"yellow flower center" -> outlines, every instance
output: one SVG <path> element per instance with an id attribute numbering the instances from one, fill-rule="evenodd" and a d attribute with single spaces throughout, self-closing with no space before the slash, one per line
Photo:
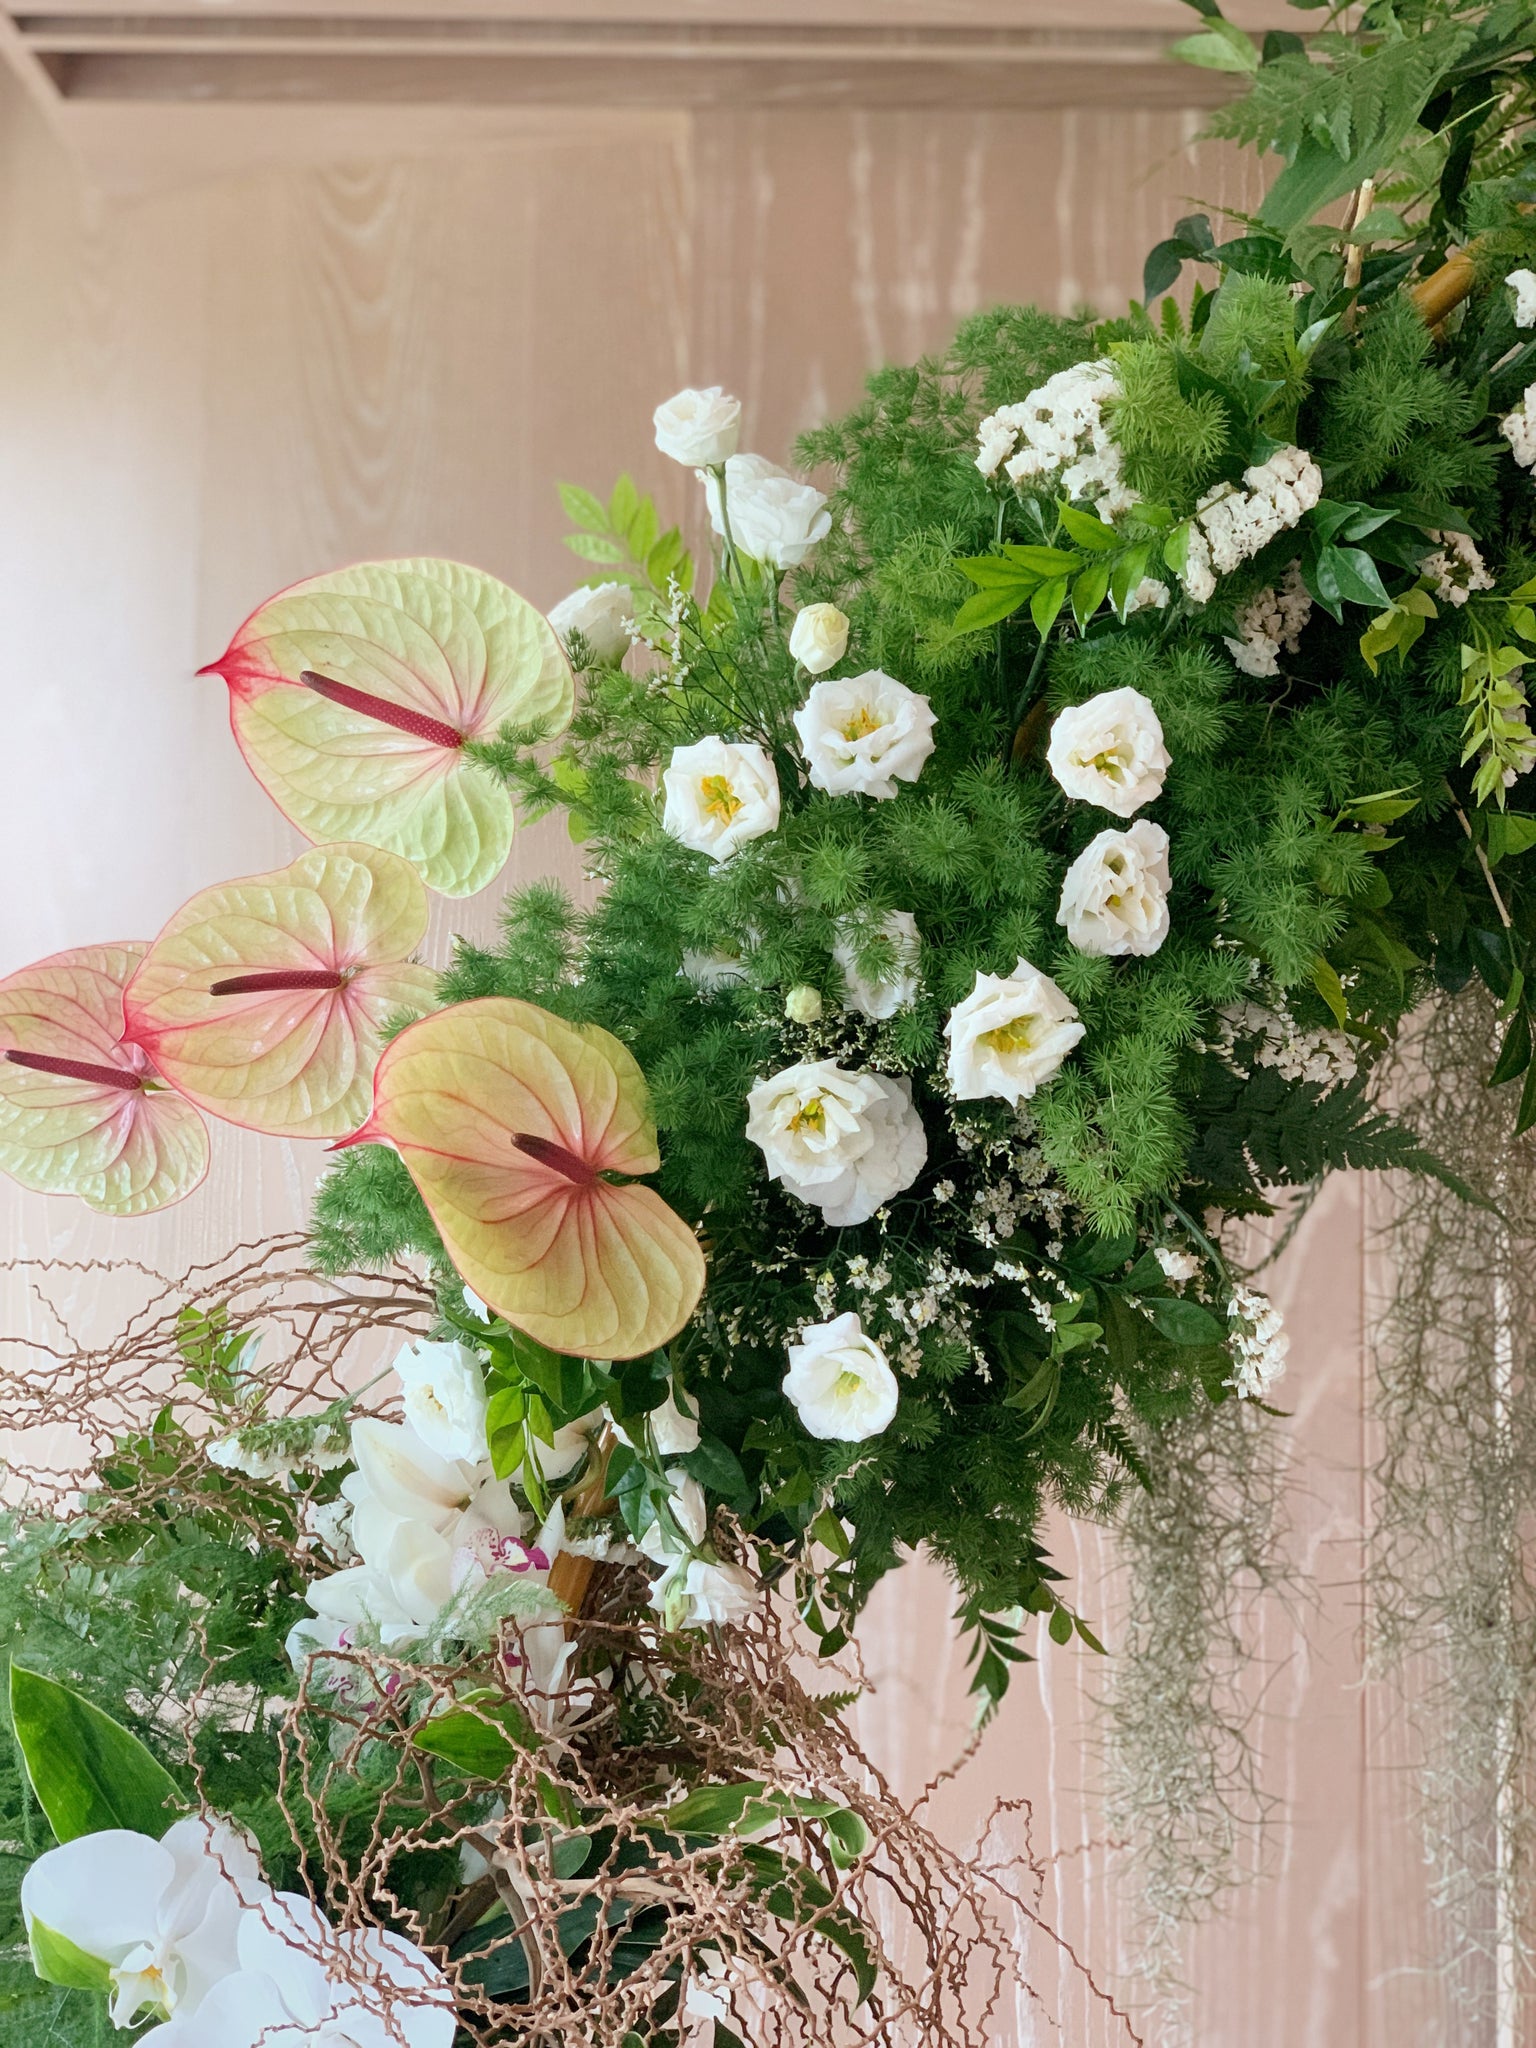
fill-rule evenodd
<path id="1" fill-rule="evenodd" d="M 835 1398 L 846 1399 L 850 1398 L 862 1389 L 863 1381 L 858 1373 L 845 1369 L 840 1373 L 832 1391 Z"/>
<path id="2" fill-rule="evenodd" d="M 1111 780 L 1116 782 L 1123 777 L 1127 765 L 1122 750 L 1112 747 L 1090 758 L 1086 765 Z"/>
<path id="3" fill-rule="evenodd" d="M 980 1035 L 980 1042 L 1003 1056 L 1029 1052 L 1032 1046 L 1031 1028 L 1036 1021 L 1032 1016 L 1025 1014 Z"/>
<path id="4" fill-rule="evenodd" d="M 819 1134 L 825 1132 L 826 1116 L 822 1098 L 818 1095 L 803 1103 L 790 1120 L 789 1129 L 794 1132 L 809 1130 Z"/>
<path id="5" fill-rule="evenodd" d="M 841 729 L 843 738 L 850 742 L 857 741 L 880 729 L 883 721 L 876 717 L 867 705 L 859 707 Z"/>
<path id="6" fill-rule="evenodd" d="M 742 801 L 736 794 L 728 778 L 722 774 L 702 777 L 700 785 L 703 812 L 707 815 L 719 818 L 724 823 L 729 824 L 742 806 Z"/>

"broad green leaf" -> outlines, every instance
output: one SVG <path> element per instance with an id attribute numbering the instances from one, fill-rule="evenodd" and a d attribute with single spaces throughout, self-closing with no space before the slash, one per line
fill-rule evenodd
<path id="1" fill-rule="evenodd" d="M 1141 1298 L 1141 1306 L 1159 1334 L 1172 1343 L 1183 1346 L 1212 1344 L 1221 1341 L 1225 1335 L 1224 1328 L 1208 1310 L 1193 1300 L 1174 1296 Z"/>
<path id="2" fill-rule="evenodd" d="M 607 510 L 607 520 L 615 532 L 626 533 L 640 512 L 643 500 L 631 476 L 625 471 L 616 479 Z"/>
<path id="3" fill-rule="evenodd" d="M 388 1045 L 377 1067 L 373 1116 L 352 1141 L 393 1143 L 420 1191 L 458 1273 L 491 1308 L 551 1350 L 604 1361 L 639 1356 L 669 1341 L 688 1322 L 704 1285 L 704 1260 L 694 1233 L 638 1176 L 656 1173 L 660 1163 L 644 1076 L 619 1040 L 595 1026 L 578 1027 L 520 1000 L 489 998 L 454 1005 L 410 1026 Z"/>
<path id="4" fill-rule="evenodd" d="M 1063 1646 L 1071 1642 L 1074 1632 L 1072 1615 L 1066 1608 L 1058 1606 L 1052 1609 L 1047 1626 L 1050 1639 L 1059 1646 Z"/>
<path id="5" fill-rule="evenodd" d="M 576 485 L 562 483 L 557 486 L 560 501 L 566 515 L 580 527 L 591 532 L 606 533 L 609 525 L 608 515 L 600 501 L 589 491 Z"/>
<path id="6" fill-rule="evenodd" d="M 1084 627 L 1099 609 L 1107 592 L 1110 578 L 1110 563 L 1102 558 L 1084 569 L 1074 580 L 1071 587 L 1072 609 L 1079 627 Z"/>
<path id="7" fill-rule="evenodd" d="M 498 1783 L 507 1776 L 519 1754 L 537 1752 L 541 1738 L 522 1708 L 516 1703 L 489 1693 L 468 1699 L 463 1707 L 431 1718 L 412 1736 L 414 1746 L 476 1776 Z"/>
<path id="8" fill-rule="evenodd" d="M 1487 1083 L 1491 1087 L 1497 1087 L 1513 1080 L 1526 1071 L 1532 1056 L 1532 1032 L 1528 1013 L 1523 1006 L 1516 1009 L 1507 1027 L 1494 1068 Z"/>
<path id="9" fill-rule="evenodd" d="M 1323 955 L 1317 955 L 1312 962 L 1313 984 L 1328 1006 L 1340 1028 L 1346 1028 L 1349 1014 L 1346 995 L 1337 972 Z"/>
<path id="10" fill-rule="evenodd" d="M 1114 564 L 1110 582 L 1110 601 L 1117 615 L 1123 622 L 1129 602 L 1148 572 L 1152 545 L 1149 541 L 1124 552 Z"/>
<path id="11" fill-rule="evenodd" d="M 1059 503 L 1058 515 L 1062 525 L 1073 540 L 1093 553 L 1113 551 L 1122 544 L 1119 536 L 1114 529 L 1093 515 L 1081 511 L 1066 503 Z"/>
<path id="12" fill-rule="evenodd" d="M 1068 590 L 1068 583 L 1066 577 L 1058 577 L 1040 585 L 1030 600 L 1031 617 L 1042 638 L 1048 635 L 1065 602 Z"/>
<path id="13" fill-rule="evenodd" d="M 188 1100 L 226 1121 L 272 1135 L 330 1139 L 354 1130 L 371 1108 L 373 1075 L 387 1022 L 403 1012 L 424 1013 L 436 1003 L 436 975 L 408 959 L 427 934 L 428 900 L 423 880 L 409 861 L 366 844 L 314 848 L 283 869 L 201 891 L 179 911 L 149 948 L 124 993 L 126 1036 L 149 1055 L 159 1073 Z"/>
<path id="14" fill-rule="evenodd" d="M 27 1926 L 28 1942 L 33 1969 L 40 1980 L 59 1986 L 106 1994 L 112 1987 L 111 1968 L 105 1958 L 92 1955 L 33 1917 Z"/>
<path id="15" fill-rule="evenodd" d="M 1536 816 L 1505 811 L 1488 813 L 1486 817 L 1486 850 L 1490 864 L 1522 854 L 1536 844 Z"/>
<path id="16" fill-rule="evenodd" d="M 953 627 L 956 632 L 968 632 L 991 626 L 1010 616 L 1019 609 L 1033 590 L 1040 587 L 1034 578 L 1026 582 L 1016 581 L 979 590 L 967 600 L 955 617 Z"/>
<path id="17" fill-rule="evenodd" d="M 60 1844 L 106 1829 L 125 1829 L 159 1838 L 189 1804 L 170 1775 L 139 1739 L 69 1687 L 13 1662 L 10 1677 L 10 1708 L 15 1735 L 33 1792 Z"/>
<path id="18" fill-rule="evenodd" d="M 465 756 L 465 740 L 493 740 L 505 724 L 555 735 L 569 722 L 575 686 L 559 640 L 536 609 L 492 577 L 454 562 L 414 558 L 362 564 L 298 584 L 269 599 L 240 627 L 227 651 L 202 672 L 221 674 L 230 691 L 232 726 L 248 765 L 288 819 L 313 842 L 361 841 L 411 860 L 430 888 L 455 896 L 471 894 L 495 879 L 508 857 L 514 822 L 512 797 L 498 776 Z"/>
<path id="19" fill-rule="evenodd" d="M 758 1902 L 780 1918 L 811 1924 L 817 1934 L 838 1948 L 853 1966 L 861 2004 L 871 1996 L 879 1977 L 877 1954 L 868 1931 L 856 1917 L 833 1903 L 833 1895 L 822 1882 L 802 1866 L 790 1864 L 773 1850 L 752 1844 L 742 1852 L 755 1877 Z"/>
<path id="20" fill-rule="evenodd" d="M 123 1042 L 123 991 L 147 949 L 135 944 L 75 949 L 57 954 L 0 981 L 0 1170 L 36 1193 L 73 1195 L 107 1215 L 133 1216 L 164 1208 L 190 1194 L 205 1177 L 210 1159 L 207 1127 L 196 1108 L 159 1082 L 142 1050 Z"/>
<path id="21" fill-rule="evenodd" d="M 1199 67 L 1240 74 L 1251 74 L 1260 68 L 1260 51 L 1253 41 L 1233 24 L 1223 20 L 1214 20 L 1210 29 L 1176 41 L 1169 47 L 1168 56 Z"/>
<path id="22" fill-rule="evenodd" d="M 1333 587 L 1344 601 L 1363 605 L 1390 606 L 1391 600 L 1382 582 L 1379 571 L 1370 555 L 1360 548 L 1331 546 L 1321 552 L 1332 574 Z"/>
<path id="23" fill-rule="evenodd" d="M 1004 559 L 1028 571 L 1037 578 L 1053 578 L 1068 575 L 1082 566 L 1081 554 L 1051 546 L 1028 544 L 1007 544 L 1004 549 Z"/>
<path id="24" fill-rule="evenodd" d="M 617 539 L 601 534 L 577 534 L 566 537 L 566 546 L 581 559 L 606 566 L 620 565 L 625 559 L 626 549 Z"/>

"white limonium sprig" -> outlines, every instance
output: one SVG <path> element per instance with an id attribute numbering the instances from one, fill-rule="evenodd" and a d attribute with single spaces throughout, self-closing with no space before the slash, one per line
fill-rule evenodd
<path id="1" fill-rule="evenodd" d="M 1513 290 L 1515 297 L 1513 312 L 1514 322 L 1517 328 L 1524 329 L 1536 327 L 1536 273 L 1526 267 L 1508 274 L 1504 281 Z"/>
<path id="2" fill-rule="evenodd" d="M 814 685 L 805 703 L 792 715 L 814 788 L 835 795 L 860 794 L 887 801 L 898 794 L 897 782 L 916 782 L 933 750 L 934 715 L 929 700 L 877 668 L 849 678 L 826 679 Z"/>
<path id="3" fill-rule="evenodd" d="M 1536 381 L 1526 388 L 1519 404 L 1500 421 L 1500 431 L 1509 442 L 1516 462 L 1522 467 L 1529 469 L 1536 467 Z"/>
<path id="4" fill-rule="evenodd" d="M 978 973 L 972 993 L 952 1011 L 944 1032 L 950 1043 L 946 1071 L 955 1096 L 960 1101 L 999 1097 L 1017 1107 L 1055 1074 L 1086 1032 L 1075 1007 L 1056 983 L 1021 957 L 1009 977 Z"/>
<path id="5" fill-rule="evenodd" d="M 868 1220 L 892 1197 L 913 1183 L 927 1159 L 927 1138 L 907 1078 L 849 1070 L 827 1059 L 798 1063 L 758 1082 L 748 1094 L 747 1136 L 762 1149 L 770 1176 L 780 1181 L 790 1193 L 820 1209 L 833 1227 L 848 1227 Z"/>
<path id="6" fill-rule="evenodd" d="M 807 1326 L 788 1348 L 789 1368 L 782 1387 L 808 1434 L 824 1441 L 862 1442 L 882 1433 L 895 1417 L 899 1396 L 898 1382 L 883 1351 L 865 1332 L 858 1313 L 849 1311 L 828 1322 Z"/>
<path id="7" fill-rule="evenodd" d="M 981 421 L 976 466 L 984 476 L 993 477 L 1000 467 L 1016 486 L 1094 503 L 1101 520 L 1108 523 L 1139 501 L 1139 495 L 1123 479 L 1123 457 L 1105 419 L 1105 407 L 1121 395 L 1112 363 L 1099 359 L 1056 373 L 1021 402 L 1005 405 Z"/>
<path id="8" fill-rule="evenodd" d="M 1158 824 L 1139 819 L 1126 831 L 1108 830 L 1097 835 L 1071 865 L 1065 878 L 1057 916 L 1074 948 L 1091 955 L 1148 957 L 1158 951 L 1170 930 L 1168 836 Z"/>
<path id="9" fill-rule="evenodd" d="M 1158 714 L 1148 698 L 1132 687 L 1122 687 L 1095 695 L 1084 703 L 1065 707 L 1053 721 L 1046 757 L 1053 776 L 1067 795 L 1127 818 L 1159 797 L 1171 763 Z"/>
<path id="10" fill-rule="evenodd" d="M 1205 603 L 1214 592 L 1216 581 L 1256 555 L 1283 531 L 1293 529 L 1322 496 L 1322 472 L 1305 451 L 1289 445 L 1243 473 L 1244 487 L 1221 483 L 1202 496 L 1192 520 L 1184 528 L 1183 560 L 1175 568 L 1192 602 Z"/>
<path id="11" fill-rule="evenodd" d="M 776 829 L 780 819 L 780 792 L 776 770 L 766 749 L 754 743 L 733 743 L 713 735 L 693 744 L 675 748 L 662 778 L 665 799 L 662 828 L 687 848 L 704 853 L 717 863 L 726 860 L 743 845 Z"/>
<path id="12" fill-rule="evenodd" d="M 1473 593 L 1494 589 L 1496 579 L 1489 573 L 1479 550 L 1470 535 L 1455 531 L 1432 531 L 1428 537 L 1440 543 L 1440 547 L 1420 564 L 1422 573 L 1432 578 L 1435 597 L 1456 607 L 1464 606 Z"/>
<path id="13" fill-rule="evenodd" d="M 1234 1286 L 1228 1307 L 1229 1341 L 1235 1369 L 1225 1384 L 1231 1386 L 1241 1399 L 1264 1399 L 1284 1372 L 1289 1345 L 1280 1313 L 1263 1293 L 1242 1285 Z"/>
<path id="14" fill-rule="evenodd" d="M 1224 643 L 1240 671 L 1257 679 L 1278 676 L 1281 652 L 1296 653 L 1313 608 L 1313 601 L 1302 578 L 1299 562 L 1292 562 L 1279 586 L 1267 586 L 1240 608 L 1236 616 L 1238 637 L 1224 636 Z"/>

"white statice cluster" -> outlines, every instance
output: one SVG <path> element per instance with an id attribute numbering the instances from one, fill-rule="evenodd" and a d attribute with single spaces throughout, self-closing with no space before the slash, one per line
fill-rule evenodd
<path id="1" fill-rule="evenodd" d="M 1149 609 L 1161 610 L 1167 608 L 1171 601 L 1171 592 L 1169 586 L 1158 578 L 1143 577 L 1127 599 L 1123 613 L 1127 617 L 1140 610 Z"/>
<path id="2" fill-rule="evenodd" d="M 1536 272 L 1523 267 L 1507 275 L 1505 282 L 1515 293 L 1515 302 L 1513 310 L 1514 324 L 1521 329 L 1536 327 Z"/>
<path id="3" fill-rule="evenodd" d="M 1202 1270 L 1200 1259 L 1188 1251 L 1166 1246 L 1154 1247 L 1154 1256 L 1171 1288 L 1178 1291 L 1198 1277 Z"/>
<path id="4" fill-rule="evenodd" d="M 1259 679 L 1278 676 L 1281 653 L 1297 653 L 1301 635 L 1310 619 L 1314 603 L 1303 581 L 1299 562 L 1292 562 L 1279 586 L 1266 586 L 1236 612 L 1238 637 L 1224 636 L 1224 642 L 1240 672 Z"/>
<path id="5" fill-rule="evenodd" d="M 160 1839 L 115 1827 L 82 1835 L 39 1856 L 22 1880 L 21 1903 L 33 1953 L 73 1954 L 74 1967 L 95 1966 L 110 1993 L 110 2021 L 119 2029 L 159 2021 L 139 2038 L 157 2048 L 270 2048 L 307 2041 L 356 2048 L 399 2041 L 406 2048 L 448 2048 L 458 2032 L 453 1993 L 441 1970 L 422 1949 L 401 1935 L 373 1927 L 338 1931 L 306 1895 L 275 1892 L 263 1877 L 253 1841 L 222 1818 L 197 1816 L 175 1821 Z"/>
<path id="6" fill-rule="evenodd" d="M 1241 1399 L 1265 1399 L 1284 1372 L 1289 1345 L 1280 1313 L 1263 1293 L 1239 1284 L 1233 1289 L 1228 1308 L 1228 1340 L 1235 1368 L 1226 1384 L 1232 1387 Z"/>
<path id="7" fill-rule="evenodd" d="M 1217 577 L 1229 574 L 1284 532 L 1293 529 L 1322 496 L 1322 474 L 1307 452 L 1291 445 L 1244 471 L 1243 488 L 1221 483 L 1203 496 L 1188 527 L 1185 560 L 1179 574 L 1190 599 L 1204 604 L 1214 592 Z"/>
<path id="8" fill-rule="evenodd" d="M 965 1227 L 972 1240 L 984 1249 L 993 1249 L 1011 1240 L 1024 1223 L 1042 1223 L 1055 1235 L 1064 1223 L 1066 1199 L 1034 1137 L 1034 1125 L 1021 1114 L 1019 1135 L 988 1140 L 979 1146 L 957 1130 L 957 1142 L 970 1154 L 977 1175 L 966 1209 Z"/>
<path id="9" fill-rule="evenodd" d="M 1536 468 L 1536 382 L 1526 388 L 1521 401 L 1500 423 L 1500 431 L 1509 442 L 1516 462 L 1526 469 Z"/>
<path id="10" fill-rule="evenodd" d="M 1448 530 L 1430 532 L 1429 537 L 1440 543 L 1438 550 L 1426 557 L 1421 566 L 1422 573 L 1432 578 L 1435 597 L 1456 607 L 1464 606 L 1473 593 L 1493 589 L 1496 579 L 1489 572 L 1477 546 L 1468 534 Z"/>
<path id="11" fill-rule="evenodd" d="M 927 1138 L 907 1077 L 844 1069 L 832 1059 L 797 1063 L 756 1083 L 748 1095 L 747 1136 L 762 1149 L 770 1176 L 780 1181 L 790 1193 L 822 1210 L 829 1224 L 839 1229 L 864 1222 L 917 1178 L 927 1158 Z"/>
<path id="12" fill-rule="evenodd" d="M 1224 1010 L 1219 1018 L 1220 1034 L 1210 1048 L 1233 1065 L 1236 1044 L 1244 1043 L 1246 1063 L 1277 1070 L 1288 1083 L 1308 1082 L 1326 1090 L 1343 1085 L 1356 1077 L 1358 1062 L 1354 1042 L 1342 1031 L 1298 1025 L 1281 994 L 1276 992 L 1269 1005 L 1249 1002 Z"/>
<path id="13" fill-rule="evenodd" d="M 1093 502 L 1101 520 L 1108 523 L 1137 503 L 1140 495 L 1123 480 L 1123 455 L 1106 422 L 1105 407 L 1121 395 L 1112 363 L 1102 360 L 1083 363 L 1057 373 L 1022 401 L 1003 406 L 980 422 L 976 466 L 989 479 L 1001 468 L 1016 486 L 1046 490 L 1068 499 Z"/>

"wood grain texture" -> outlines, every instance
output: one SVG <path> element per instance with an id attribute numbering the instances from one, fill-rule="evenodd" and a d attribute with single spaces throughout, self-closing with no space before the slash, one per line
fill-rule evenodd
<path id="1" fill-rule="evenodd" d="M 650 448 L 649 409 L 684 381 L 723 381 L 745 398 L 750 443 L 778 455 L 798 430 L 854 399 L 866 368 L 939 345 L 961 315 L 998 297 L 1114 307 L 1137 287 L 1142 251 L 1198 195 L 1252 202 L 1221 156 L 1194 148 L 1188 112 L 1070 108 L 1026 116 L 807 109 L 546 124 L 516 136 L 467 122 L 401 140 L 390 113 L 352 109 L 344 132 L 270 128 L 266 167 L 178 186 L 167 158 L 138 197 L 92 190 L 16 84 L 0 80 L 0 371 L 12 400 L 0 417 L 0 594 L 7 631 L 0 687 L 0 967 L 93 939 L 148 936 L 196 886 L 286 860 L 297 843 L 238 763 L 218 683 L 193 676 L 256 601 L 292 578 L 359 555 L 433 550 L 473 559 L 548 604 L 575 580 L 551 487 L 564 476 L 601 487 L 626 466 L 655 486 L 668 514 L 698 522 L 691 480 Z M 1462 2039 L 1420 1975 L 1433 1935 L 1404 1794 L 1408 1756 L 1393 1701 L 1359 1684 L 1363 1341 L 1370 1189 L 1345 1178 L 1329 1187 L 1278 1270 L 1275 1291 L 1291 1316 L 1296 1541 L 1315 1598 L 1298 1613 L 1266 1613 L 1256 1671 L 1272 1789 L 1283 1799 L 1268 1876 L 1191 1943 L 1192 2037 L 1203 2048 L 1431 2048 Z M 999 1797 L 1029 1799 L 1049 1912 L 1103 1980 L 1128 1997 L 1127 1869 L 1097 1806 L 1092 1702 L 1105 1674 L 1083 1652 L 1044 1649 L 977 1758 L 933 1803 L 944 1833 L 962 1841 Z M 321 1153 L 220 1130 L 211 1182 L 166 1218 L 115 1225 L 0 1183 L 0 1223 L 9 1258 L 139 1258 L 171 1269 L 302 1216 Z M 915 1564 L 879 1592 L 864 1637 L 878 1692 L 858 1711 L 872 1750 L 901 1786 L 915 1792 L 965 1746 L 965 1678 L 938 1575 Z M 1085 1995 L 1064 1953 L 1020 1930 L 1037 1996 L 999 2019 L 998 2042 L 1096 2048 L 1124 2038 Z M 1056 1553 L 1114 1648 L 1121 1604 L 1109 1540 L 1092 1527 L 1060 1529 Z M 578 856 L 553 822 L 522 834 L 507 880 L 555 871 L 581 887 Z M 44 1315 L 25 1272 L 0 1270 L 0 1328 L 23 1335 Z M 491 933 L 497 890 L 436 916 L 434 958 L 454 931 Z"/>

